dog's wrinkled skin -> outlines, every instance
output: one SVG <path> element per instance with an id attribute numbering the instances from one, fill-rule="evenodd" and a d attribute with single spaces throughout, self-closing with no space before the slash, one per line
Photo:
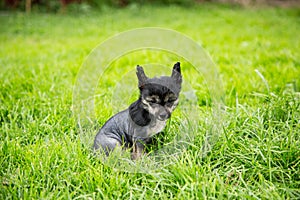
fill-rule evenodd
<path id="1" fill-rule="evenodd" d="M 139 87 L 140 93 L 139 99 L 130 105 L 129 108 L 116 114 L 107 121 L 97 134 L 94 141 L 94 148 L 95 150 L 99 149 L 104 151 L 108 155 L 116 146 L 128 147 L 132 148 L 132 159 L 138 159 L 144 152 L 145 145 L 149 142 L 152 136 L 160 132 L 164 129 L 166 122 L 170 117 L 172 112 L 176 107 L 178 103 L 178 99 L 181 88 L 182 78 L 179 61 L 174 65 L 171 77 L 165 76 L 149 78 L 145 75 L 143 68 L 141 66 L 137 66 L 138 87 Z"/>

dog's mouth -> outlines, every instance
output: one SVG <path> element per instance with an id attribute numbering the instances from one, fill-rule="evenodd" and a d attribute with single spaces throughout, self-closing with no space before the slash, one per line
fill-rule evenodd
<path id="1" fill-rule="evenodd" d="M 163 119 L 159 117 L 157 118 L 159 121 L 163 121 L 162 122 L 167 120 L 168 119 Z"/>

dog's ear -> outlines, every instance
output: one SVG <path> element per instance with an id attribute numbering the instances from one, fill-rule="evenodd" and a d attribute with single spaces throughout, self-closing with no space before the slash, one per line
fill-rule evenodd
<path id="1" fill-rule="evenodd" d="M 182 78 L 180 66 L 180 62 L 177 62 L 174 66 L 173 68 L 171 77 L 175 80 L 177 84 L 181 84 L 182 82 Z"/>
<path id="2" fill-rule="evenodd" d="M 145 85 L 147 79 L 148 79 L 144 72 L 143 68 L 141 66 L 137 65 L 136 70 L 137 68 L 137 72 L 136 72 L 138 79 L 138 87 L 141 88 Z"/>

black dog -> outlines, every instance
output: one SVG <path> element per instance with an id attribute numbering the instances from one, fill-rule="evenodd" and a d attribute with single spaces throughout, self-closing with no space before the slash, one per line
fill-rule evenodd
<path id="1" fill-rule="evenodd" d="M 107 121 L 97 134 L 94 141 L 94 150 L 101 148 L 108 155 L 116 146 L 129 147 L 133 147 L 132 155 L 132 159 L 138 159 L 144 152 L 145 145 L 149 142 L 151 137 L 164 129 L 166 122 L 170 117 L 172 112 L 177 106 L 179 99 L 179 95 L 181 88 L 182 78 L 179 61 L 174 65 L 171 77 L 165 76 L 149 78 L 145 75 L 143 68 L 141 66 L 137 66 L 138 87 L 139 87 L 140 93 L 139 99 L 130 105 L 129 108 L 116 114 Z"/>

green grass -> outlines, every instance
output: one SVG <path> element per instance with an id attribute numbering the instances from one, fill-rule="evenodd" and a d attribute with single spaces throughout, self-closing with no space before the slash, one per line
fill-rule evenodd
<path id="1" fill-rule="evenodd" d="M 250 9 L 213 5 L 204 5 L 191 8 L 169 7 L 131 7 L 120 10 L 107 10 L 77 15 L 73 14 L 60 15 L 46 14 L 0 13 L 0 138 L 0 199 L 170 199 L 300 199 L 300 39 L 298 35 L 300 27 L 300 11 L 296 9 L 262 8 Z M 102 164 L 100 159 L 92 155 L 90 150 L 80 135 L 72 113 L 72 91 L 80 66 L 93 48 L 108 37 L 129 29 L 149 26 L 162 27 L 176 30 L 189 36 L 205 48 L 218 67 L 225 91 L 226 108 L 224 130 L 210 152 L 205 157 L 201 156 L 202 138 L 205 133 L 205 121 L 209 116 L 210 104 L 205 103 L 210 97 L 206 89 L 197 88 L 197 92 L 201 114 L 198 130 L 192 145 L 174 160 L 172 164 L 152 174 L 121 172 Z M 113 112 L 110 107 L 104 104 L 110 97 L 119 75 L 117 69 L 123 65 L 134 67 L 136 64 L 154 61 L 172 64 L 176 56 L 147 52 L 127 56 L 113 63 L 107 81 L 102 80 L 100 90 L 107 95 L 98 97 L 98 121 L 101 126 Z M 191 73 L 183 66 L 184 79 L 192 79 Z M 182 117 L 178 111 L 175 122 Z M 90 132 L 91 137 L 88 142 L 92 142 L 94 133 Z M 171 123 L 170 129 L 177 127 Z"/>

